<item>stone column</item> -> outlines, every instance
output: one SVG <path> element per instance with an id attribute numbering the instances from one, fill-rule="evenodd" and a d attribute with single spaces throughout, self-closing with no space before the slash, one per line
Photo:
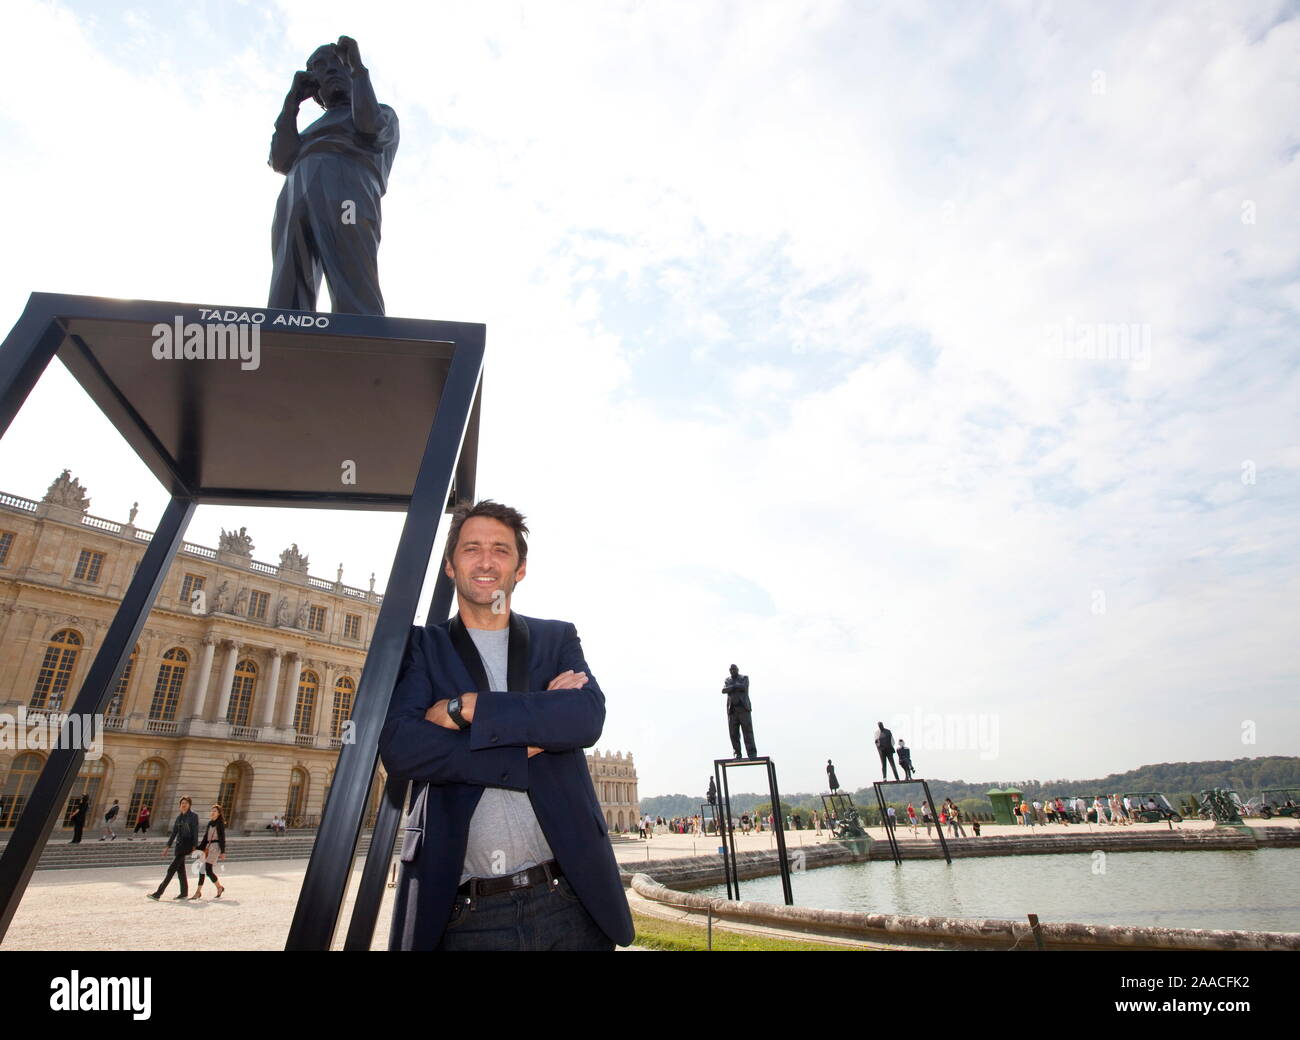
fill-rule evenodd
<path id="1" fill-rule="evenodd" d="M 270 671 L 265 692 L 265 697 L 261 713 L 261 726 L 267 728 L 273 727 L 275 723 L 275 711 L 279 694 L 279 681 L 283 651 L 279 648 L 273 648 L 270 652 L 271 660 Z"/>
<path id="2" fill-rule="evenodd" d="M 331 734 L 330 721 L 332 719 L 334 694 L 333 683 L 335 668 L 325 663 L 319 671 L 321 678 L 321 686 L 318 692 L 318 708 L 315 731 L 318 738 L 328 740 Z"/>
<path id="3" fill-rule="evenodd" d="M 295 651 L 289 651 L 285 653 L 287 661 L 285 684 L 286 688 L 279 719 L 278 726 L 283 729 L 289 729 L 293 727 L 298 695 L 299 682 L 302 669 L 302 662 L 301 655 Z"/>
<path id="4" fill-rule="evenodd" d="M 210 721 L 221 722 L 226 720 L 228 714 L 234 674 L 238 659 L 239 647 L 233 640 L 225 640 L 226 652 L 221 671 L 219 682 L 217 709 L 214 718 Z"/>
<path id="5" fill-rule="evenodd" d="M 212 636 L 208 635 L 202 638 L 202 649 L 198 665 L 190 677 L 187 690 L 184 696 L 183 707 L 179 717 L 183 719 L 200 716 L 204 707 L 210 683 L 212 666 L 216 641 Z"/>

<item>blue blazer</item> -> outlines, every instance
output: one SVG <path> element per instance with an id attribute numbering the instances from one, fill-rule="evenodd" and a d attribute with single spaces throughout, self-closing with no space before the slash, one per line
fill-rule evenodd
<path id="1" fill-rule="evenodd" d="M 526 791 L 543 832 L 567 879 L 596 924 L 618 945 L 630 945 L 634 931 L 622 883 L 583 750 L 598 743 L 605 716 L 604 696 L 586 663 L 574 624 L 530 618 L 511 612 L 508 657 L 508 692 L 491 692 L 476 648 L 456 617 L 435 625 L 413 627 L 378 748 L 389 777 L 414 780 L 389 946 L 390 950 L 432 950 L 437 946 L 452 910 L 465 856 L 470 821 L 485 786 Z M 425 712 L 435 701 L 473 690 L 479 692 L 472 723 L 467 730 L 451 730 L 425 720 Z M 585 672 L 590 678 L 582 689 L 547 691 L 548 682 L 565 670 Z M 529 760 L 528 745 L 547 749 Z"/>

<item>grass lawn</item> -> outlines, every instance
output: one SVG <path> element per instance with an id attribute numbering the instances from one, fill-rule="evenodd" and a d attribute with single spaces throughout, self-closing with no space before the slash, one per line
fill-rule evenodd
<path id="1" fill-rule="evenodd" d="M 651 949 L 666 951 L 704 951 L 708 949 L 706 926 L 665 921 L 640 914 L 634 911 L 632 915 L 636 931 L 634 944 Z M 744 934 L 722 930 L 715 924 L 713 931 L 713 951 L 833 951 L 860 950 L 864 948 L 840 946 L 812 941 L 783 939 L 760 935 Z"/>

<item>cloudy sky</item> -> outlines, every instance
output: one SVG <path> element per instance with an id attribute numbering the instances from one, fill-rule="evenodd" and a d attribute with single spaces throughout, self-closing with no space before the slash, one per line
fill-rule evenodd
<path id="1" fill-rule="evenodd" d="M 293 72 L 319 43 L 354 35 L 380 98 L 399 114 L 402 138 L 385 200 L 381 274 L 389 315 L 487 323 L 488 347 L 479 491 L 527 512 L 533 531 L 529 573 L 513 604 L 524 614 L 574 620 L 608 704 L 602 747 L 635 752 L 643 795 L 702 791 L 712 758 L 728 753 L 720 683 L 733 660 L 751 677 L 759 751 L 774 756 L 785 791 L 817 788 L 828 756 L 850 788 L 871 780 L 877 719 L 914 744 L 922 773 L 971 780 L 1089 777 L 1160 761 L 1297 753 L 1300 455 L 1296 309 L 1300 301 L 1300 11 L 1285 3 L 1052 4 L 672 3 L 34 3 L 6 3 L 8 87 L 0 101 L 5 219 L 0 325 L 13 323 L 31 291 L 260 306 L 270 272 L 269 225 L 281 178 L 264 165 L 273 121 Z M 154 525 L 165 496 L 56 362 L 0 447 L 0 490 L 37 498 L 65 465 L 90 488 L 92 514 Z M 401 516 L 202 507 L 187 537 L 214 546 L 220 527 L 248 526 L 262 560 L 297 541 L 320 574 L 384 586 Z"/>

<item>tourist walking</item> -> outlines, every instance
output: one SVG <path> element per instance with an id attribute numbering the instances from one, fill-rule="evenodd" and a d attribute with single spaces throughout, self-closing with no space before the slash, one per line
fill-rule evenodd
<path id="1" fill-rule="evenodd" d="M 112 805 L 105 814 L 104 818 L 105 822 L 105 829 L 104 834 L 100 837 L 100 841 L 110 840 L 115 840 L 116 835 L 113 829 L 113 824 L 117 817 L 120 811 L 120 807 L 119 800 L 115 799 Z"/>
<path id="2" fill-rule="evenodd" d="M 906 811 L 912 835 L 914 838 L 918 836 L 918 829 L 917 831 L 918 822 L 916 813 L 913 805 L 910 801 L 906 807 Z"/>
<path id="3" fill-rule="evenodd" d="M 947 813 L 950 827 L 950 832 L 952 836 L 956 837 L 960 831 L 960 836 L 965 837 L 967 836 L 960 820 L 960 810 L 950 798 L 945 800 L 945 809 Z"/>
<path id="4" fill-rule="evenodd" d="M 927 838 L 931 838 L 932 813 L 927 801 L 923 801 L 922 806 L 922 820 L 926 830 Z"/>
<path id="5" fill-rule="evenodd" d="M 127 840 L 134 840 L 134 833 L 140 833 L 144 834 L 142 840 L 147 840 L 147 834 L 150 824 L 150 809 L 148 805 L 143 805 L 138 814 L 136 824 L 131 835 Z"/>
<path id="6" fill-rule="evenodd" d="M 197 815 L 191 811 L 192 800 L 188 797 L 182 797 L 179 802 L 179 811 L 163 851 L 164 858 L 175 845 L 175 852 L 164 879 L 156 891 L 148 894 L 149 899 L 159 900 L 170 882 L 173 875 L 178 876 L 181 892 L 175 899 L 188 899 L 188 882 L 185 861 L 197 844 L 198 840 L 199 821 Z"/>
<path id="7" fill-rule="evenodd" d="M 74 835 L 69 844 L 77 844 L 81 843 L 84 827 L 89 814 L 89 800 L 88 796 L 83 795 L 78 802 L 71 819 Z"/>
<path id="8" fill-rule="evenodd" d="M 1094 797 L 1094 810 L 1096 814 L 1098 826 L 1112 822 L 1107 819 L 1106 812 L 1103 802 L 1100 796 Z"/>
<path id="9" fill-rule="evenodd" d="M 202 898 L 202 890 L 205 875 L 213 880 L 217 890 L 215 898 L 220 898 L 225 891 L 214 870 L 217 861 L 226 859 L 225 836 L 225 822 L 220 805 L 214 804 L 211 808 L 211 814 L 202 839 L 196 847 L 204 854 L 201 858 L 196 891 L 190 898 L 196 900 Z"/>

